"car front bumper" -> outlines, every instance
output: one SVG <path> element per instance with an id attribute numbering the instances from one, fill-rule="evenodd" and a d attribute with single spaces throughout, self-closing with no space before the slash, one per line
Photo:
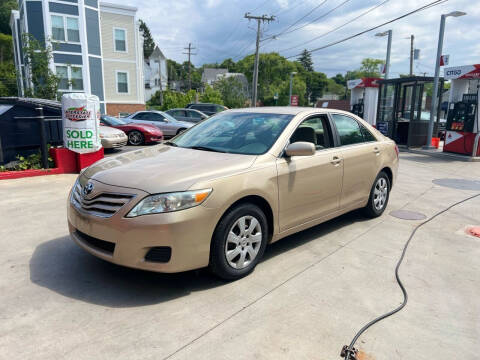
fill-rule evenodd
<path id="1" fill-rule="evenodd" d="M 101 217 L 90 214 L 72 203 L 69 196 L 68 211 L 68 224 L 71 237 L 80 247 L 92 254 L 109 262 L 133 268 L 159 272 L 177 272 L 206 267 L 209 262 L 210 244 L 215 225 L 216 211 L 201 205 L 188 209 L 169 213 L 145 215 L 132 218 L 125 217 L 135 204 L 148 194 L 138 190 L 122 188 L 117 188 L 118 192 L 124 193 L 129 192 L 135 196 L 130 202 L 126 204 L 111 217 Z M 171 255 L 167 261 L 150 261 L 145 258 L 152 248 L 170 249 Z M 97 187 L 102 188 L 103 184 L 90 180 Z M 108 186 L 110 193 L 113 187 Z"/>
<path id="2" fill-rule="evenodd" d="M 128 137 L 125 135 L 126 136 L 111 138 L 101 138 L 101 143 L 103 148 L 109 149 L 114 148 L 118 148 L 122 147 L 126 145 L 128 141 Z"/>
<path id="3" fill-rule="evenodd" d="M 145 143 L 157 142 L 159 142 L 163 141 L 163 135 L 158 135 L 146 134 L 144 135 Z"/>

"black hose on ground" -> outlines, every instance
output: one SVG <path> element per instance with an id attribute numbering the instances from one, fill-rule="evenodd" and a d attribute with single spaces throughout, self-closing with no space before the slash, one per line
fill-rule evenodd
<path id="1" fill-rule="evenodd" d="M 444 209 L 418 225 L 413 230 L 404 246 L 401 256 L 398 261 L 395 270 L 395 274 L 396 280 L 403 294 L 404 299 L 401 305 L 393 310 L 382 315 L 374 319 L 361 328 L 356 334 L 352 340 L 349 346 L 345 345 L 342 349 L 340 356 L 346 360 L 356 360 L 357 351 L 354 346 L 359 337 L 370 327 L 384 319 L 393 315 L 398 312 L 406 306 L 408 299 L 408 294 L 399 276 L 399 269 L 402 263 L 409 245 L 415 234 L 419 228 L 428 223 L 440 215 L 446 212 L 456 206 L 479 196 L 480 194 L 476 194 L 455 203 Z"/>

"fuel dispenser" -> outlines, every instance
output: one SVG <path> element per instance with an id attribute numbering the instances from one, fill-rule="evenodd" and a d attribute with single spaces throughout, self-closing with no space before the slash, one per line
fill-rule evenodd
<path id="1" fill-rule="evenodd" d="M 372 125 L 376 125 L 376 120 L 378 96 L 378 89 L 379 85 L 377 81 L 381 79 L 378 78 L 363 78 L 361 79 L 349 80 L 346 85 L 351 92 L 350 97 L 350 102 L 351 112 L 365 120 Z"/>
<path id="2" fill-rule="evenodd" d="M 478 144 L 480 136 L 479 123 L 479 114 L 478 110 L 480 85 L 480 64 L 475 65 L 445 68 L 445 79 L 451 80 L 447 117 L 445 141 L 443 151 L 475 156 L 480 156 L 480 150 Z"/>

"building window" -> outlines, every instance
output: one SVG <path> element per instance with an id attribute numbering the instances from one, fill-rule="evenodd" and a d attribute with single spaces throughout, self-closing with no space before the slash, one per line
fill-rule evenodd
<path id="1" fill-rule="evenodd" d="M 72 17 L 62 16 L 56 15 L 52 15 L 51 17 L 52 35 L 52 39 L 59 41 L 76 42 L 76 43 L 80 42 L 78 18 Z"/>
<path id="2" fill-rule="evenodd" d="M 126 30 L 124 29 L 114 28 L 114 41 L 115 51 L 120 52 L 126 52 L 127 50 L 126 37 Z"/>
<path id="3" fill-rule="evenodd" d="M 78 66 L 56 65 L 56 74 L 59 78 L 58 87 L 59 91 L 83 91 L 83 79 L 82 68 Z"/>
<path id="4" fill-rule="evenodd" d="M 118 93 L 122 93 L 124 94 L 128 93 L 128 74 L 127 72 L 117 71 L 116 73 L 117 91 Z"/>

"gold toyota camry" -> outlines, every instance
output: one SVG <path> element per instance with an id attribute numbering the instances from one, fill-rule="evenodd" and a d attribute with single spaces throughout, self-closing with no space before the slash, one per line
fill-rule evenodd
<path id="1" fill-rule="evenodd" d="M 81 247 L 95 256 L 120 265 L 158 272 L 179 272 L 208 266 L 217 275 L 226 279 L 237 279 L 251 272 L 261 259 L 268 244 L 357 208 L 363 208 L 368 217 L 380 216 L 385 210 L 398 169 L 398 149 L 394 143 L 364 121 L 350 113 L 331 109 L 284 107 L 265 107 L 224 111 L 199 123 L 164 144 L 122 154 L 99 161 L 82 172 L 69 195 L 68 222 L 72 239 Z"/>

